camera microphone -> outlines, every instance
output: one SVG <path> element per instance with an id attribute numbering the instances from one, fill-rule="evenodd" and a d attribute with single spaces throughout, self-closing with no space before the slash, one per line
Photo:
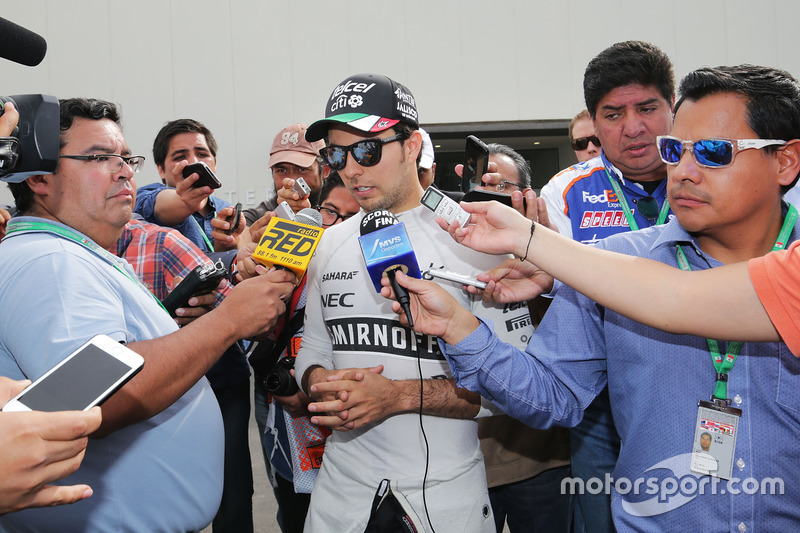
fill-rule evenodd
<path id="1" fill-rule="evenodd" d="M 28 66 L 36 66 L 42 61 L 46 54 L 47 48 L 47 44 L 44 38 L 37 34 L 1 17 L 0 18 L 0 57 L 7 59 L 16 63 Z"/>
<path id="2" fill-rule="evenodd" d="M 402 270 L 405 274 L 418 278 L 422 276 L 404 224 L 397 219 L 390 211 L 382 209 L 372 211 L 366 214 L 361 223 L 359 242 L 369 275 L 377 292 L 381 291 L 381 279 L 385 274 L 389 279 L 397 300 L 401 305 L 411 328 L 414 326 L 410 308 L 409 292 L 396 281 L 395 276 L 397 270 Z"/>

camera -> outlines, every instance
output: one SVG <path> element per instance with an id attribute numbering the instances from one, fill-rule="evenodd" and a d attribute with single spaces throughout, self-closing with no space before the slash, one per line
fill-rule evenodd
<path id="1" fill-rule="evenodd" d="M 294 377 L 290 374 L 290 370 L 294 368 L 295 358 L 290 356 L 281 358 L 275 365 L 265 379 L 266 391 L 277 396 L 289 396 L 295 394 L 299 389 Z"/>
<path id="2" fill-rule="evenodd" d="M 30 176 L 53 172 L 57 165 L 59 153 L 60 118 L 58 99 L 53 96 L 38 94 L 26 94 L 28 95 L 0 96 L 0 103 L 12 102 L 19 113 L 19 122 L 10 137 L 0 137 L 0 179 L 7 182 L 20 183 Z"/>

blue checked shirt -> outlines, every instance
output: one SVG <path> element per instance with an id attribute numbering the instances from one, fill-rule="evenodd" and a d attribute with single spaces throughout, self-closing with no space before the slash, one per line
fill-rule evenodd
<path id="1" fill-rule="evenodd" d="M 595 480 L 587 485 L 593 490 L 611 490 L 613 519 L 618 531 L 794 531 L 800 521 L 800 361 L 792 355 L 784 343 L 745 343 L 729 376 L 728 395 L 743 413 L 740 420 L 731 483 L 690 472 L 689 467 L 699 400 L 708 400 L 714 389 L 715 373 L 705 338 L 665 333 L 642 325 L 603 308 L 565 285 L 560 289 L 525 352 L 500 342 L 485 323 L 455 347 L 440 341 L 458 385 L 479 393 L 509 414 L 534 427 L 574 426 L 582 419 L 583 411 L 608 383 L 614 419 L 623 445 L 611 480 Z M 676 267 L 676 243 L 681 244 L 694 271 L 720 266 L 719 262 L 701 252 L 695 240 L 674 220 L 666 225 L 613 236 L 598 243 L 599 247 L 631 255 L 648 257 Z M 716 303 L 700 301 L 685 311 L 703 319 L 703 311 Z M 641 295 L 641 305 L 648 305 L 647 293 Z M 796 240 L 800 234 L 796 227 L 789 241 Z"/>

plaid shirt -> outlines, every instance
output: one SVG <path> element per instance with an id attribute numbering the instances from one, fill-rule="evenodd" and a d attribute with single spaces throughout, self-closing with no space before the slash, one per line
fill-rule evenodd
<path id="1" fill-rule="evenodd" d="M 112 253 L 128 261 L 140 280 L 159 300 L 163 300 L 174 287 L 174 278 L 179 276 L 183 278 L 197 266 L 209 263 L 209 259 L 202 251 L 178 231 L 160 226 L 141 220 L 132 219 L 126 225 L 116 244 L 116 249 L 110 249 Z M 232 290 L 228 280 L 223 280 L 223 288 L 215 291 L 216 306 Z"/>

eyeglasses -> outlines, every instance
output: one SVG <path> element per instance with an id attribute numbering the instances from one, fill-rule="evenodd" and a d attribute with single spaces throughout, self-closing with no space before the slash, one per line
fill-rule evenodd
<path id="1" fill-rule="evenodd" d="M 314 208 L 322 215 L 322 227 L 328 227 L 334 225 L 339 221 L 343 221 L 348 219 L 353 215 L 341 215 L 340 213 L 333 209 L 319 205 Z"/>
<path id="2" fill-rule="evenodd" d="M 114 174 L 122 170 L 124 164 L 129 165 L 134 173 L 139 171 L 142 167 L 145 160 L 145 156 L 124 156 L 116 154 L 98 154 L 94 155 L 60 155 L 59 158 L 64 158 L 85 161 L 95 161 L 101 170 Z"/>
<path id="3" fill-rule="evenodd" d="M 739 151 L 750 149 L 761 149 L 769 146 L 786 144 L 785 140 L 755 139 L 742 139 L 738 140 L 724 139 L 703 139 L 695 141 L 687 141 L 670 136 L 657 136 L 657 143 L 662 161 L 669 165 L 678 165 L 685 149 L 691 151 L 698 165 L 709 168 L 720 168 L 730 166 Z"/>
<path id="4" fill-rule="evenodd" d="M 505 190 L 507 185 L 514 186 L 522 190 L 525 188 L 524 184 L 519 183 L 506 180 L 502 180 L 495 186 L 497 191 L 501 191 Z"/>
<path id="5" fill-rule="evenodd" d="M 650 220 L 653 220 L 657 218 L 659 214 L 659 208 L 657 200 L 651 196 L 647 196 L 637 200 L 636 205 L 637 209 L 643 218 Z"/>
<path id="6" fill-rule="evenodd" d="M 581 151 L 587 149 L 590 142 L 600 149 L 601 145 L 600 140 L 595 136 L 590 136 L 588 137 L 584 137 L 573 139 L 571 143 L 572 149 L 577 151 Z"/>
<path id="7" fill-rule="evenodd" d="M 331 145 L 320 150 L 320 154 L 323 158 L 330 169 L 338 171 L 345 168 L 347 160 L 347 153 L 350 152 L 358 164 L 365 167 L 374 166 L 380 162 L 382 154 L 382 145 L 404 139 L 404 134 L 398 134 L 384 139 L 375 138 L 367 139 L 352 144 L 348 146 Z"/>

